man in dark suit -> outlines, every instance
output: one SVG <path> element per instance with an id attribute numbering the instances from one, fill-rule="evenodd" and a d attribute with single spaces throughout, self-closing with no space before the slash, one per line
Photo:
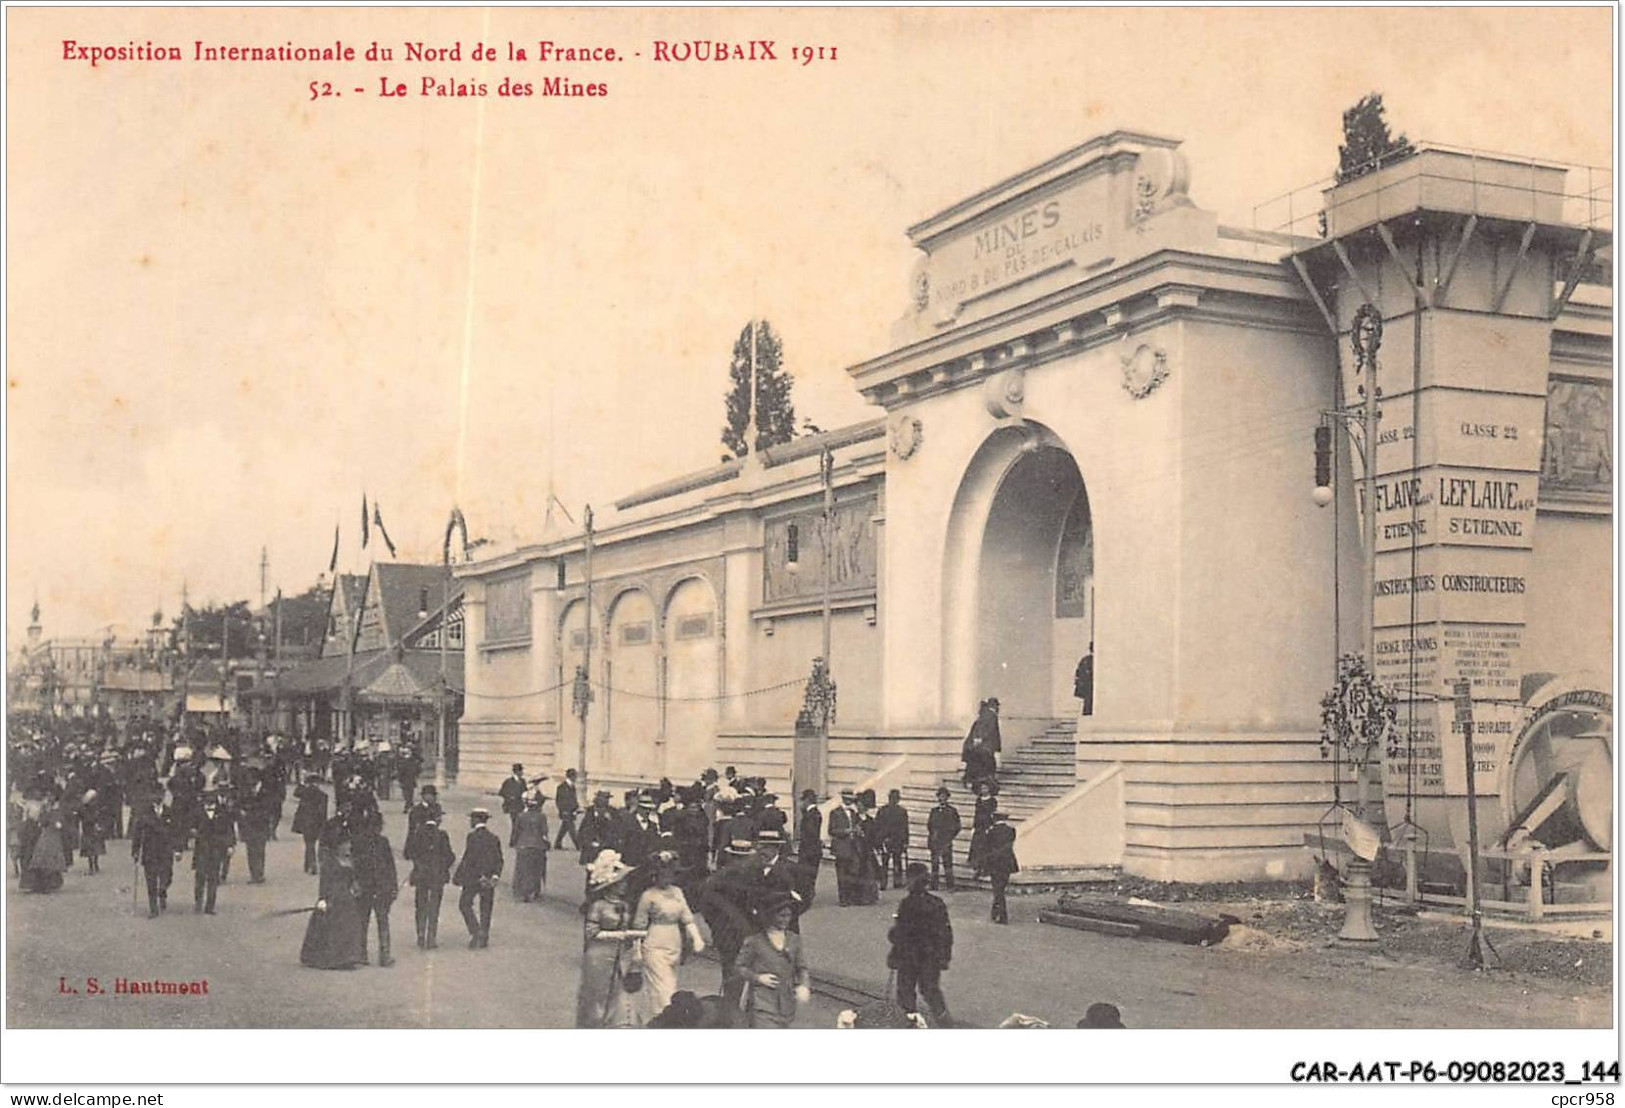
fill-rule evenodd
<path id="1" fill-rule="evenodd" d="M 737 1008 L 743 993 L 744 979 L 734 973 L 734 967 L 746 939 L 755 929 L 750 900 L 753 880 L 754 853 L 752 844 L 742 840 L 728 843 L 723 852 L 721 865 L 710 877 L 702 888 L 698 910 L 705 916 L 722 970 L 722 995 L 728 1003 Z"/>
<path id="2" fill-rule="evenodd" d="M 634 867 L 642 867 L 654 851 L 659 850 L 662 832 L 656 814 L 656 800 L 647 791 L 637 794 L 633 810 L 625 825 L 625 831 L 620 850 L 623 862 Z"/>
<path id="3" fill-rule="evenodd" d="M 317 844 L 328 819 L 328 796 L 320 787 L 320 778 L 314 773 L 306 775 L 305 781 L 294 793 L 298 803 L 292 825 L 293 832 L 304 839 L 304 869 L 307 874 L 316 874 L 318 870 Z"/>
<path id="4" fill-rule="evenodd" d="M 422 787 L 419 801 L 413 805 L 408 813 L 408 839 L 423 824 L 431 821 L 438 825 L 443 824 L 444 814 L 438 802 L 438 793 L 435 785 L 429 784 Z"/>
<path id="5" fill-rule="evenodd" d="M 163 806 L 161 794 L 151 793 L 132 817 L 129 830 L 133 860 L 143 868 L 149 901 L 149 917 L 156 917 L 167 908 L 167 894 L 172 878 L 178 840 L 171 812 Z"/>
<path id="6" fill-rule="evenodd" d="M 946 906 L 942 900 L 926 891 L 929 878 L 926 865 L 917 862 L 908 864 L 906 872 L 908 892 L 899 905 L 889 937 L 891 945 L 887 966 L 897 971 L 897 1003 L 906 1013 L 916 1013 L 916 991 L 923 997 L 937 1025 L 948 1023 L 947 1005 L 940 986 L 940 976 L 949 966 L 952 954 L 953 935 Z"/>
<path id="7" fill-rule="evenodd" d="M 787 898 L 792 902 L 793 910 L 789 931 L 799 934 L 799 918 L 808 906 L 798 892 L 805 879 L 798 866 L 784 859 L 784 851 L 788 844 L 780 831 L 769 828 L 757 832 L 754 842 L 757 866 L 750 876 L 749 904 L 753 913 L 761 913 L 764 905 L 781 902 Z"/>
<path id="8" fill-rule="evenodd" d="M 410 812 L 414 804 L 414 796 L 422 767 L 421 758 L 413 746 L 405 743 L 397 753 L 396 764 L 396 776 L 401 786 L 404 801 L 403 812 Z"/>
<path id="9" fill-rule="evenodd" d="M 819 807 L 816 793 L 810 789 L 804 789 L 800 798 L 802 811 L 797 834 L 797 860 L 802 886 L 796 890 L 803 900 L 803 910 L 810 909 L 815 895 L 818 875 L 821 865 L 823 850 L 822 834 L 823 817 Z"/>
<path id="10" fill-rule="evenodd" d="M 470 934 L 469 949 L 482 949 L 488 947 L 491 918 L 494 904 L 494 891 L 504 866 L 501 841 L 486 828 L 491 814 L 485 809 L 477 808 L 470 813 L 471 829 L 466 839 L 464 852 L 452 881 L 461 888 L 459 908 Z M 473 907 L 477 897 L 479 904 L 479 915 L 476 919 Z"/>
<path id="11" fill-rule="evenodd" d="M 680 883 L 691 904 L 697 901 L 698 891 L 709 875 L 710 822 L 703 808 L 703 790 L 697 785 L 677 789 L 677 795 L 682 805 L 671 819 L 671 831 L 681 867 Z"/>
<path id="12" fill-rule="evenodd" d="M 269 840 L 275 841 L 284 810 L 288 792 L 288 782 L 287 769 L 279 751 L 273 749 L 268 758 L 262 778 L 268 799 Z"/>
<path id="13" fill-rule="evenodd" d="M 950 803 L 951 793 L 945 785 L 937 790 L 937 803 L 928 814 L 927 829 L 927 841 L 930 858 L 930 887 L 934 892 L 939 886 L 939 872 L 945 877 L 946 886 L 949 892 L 955 891 L 953 852 L 954 841 L 962 829 L 962 821 L 957 809 Z"/>
<path id="14" fill-rule="evenodd" d="M 570 837 L 572 848 L 579 850 L 580 845 L 575 826 L 576 819 L 580 811 L 580 802 L 576 787 L 577 772 L 573 767 L 565 770 L 565 778 L 559 785 L 555 793 L 555 806 L 560 824 L 554 844 L 554 849 L 562 849 L 566 835 Z"/>
<path id="15" fill-rule="evenodd" d="M 426 818 L 410 831 L 404 850 L 405 858 L 415 864 L 409 881 L 415 888 L 415 915 L 418 947 L 426 949 L 436 949 L 438 922 L 444 887 L 449 880 L 455 857 L 447 833 L 440 828 L 437 818 Z"/>
<path id="16" fill-rule="evenodd" d="M 992 921 L 997 924 L 1008 924 L 1008 912 L 1006 898 L 1006 889 L 1011 875 L 1020 871 L 1013 847 L 1016 836 L 1015 828 L 1008 823 L 1008 813 L 994 811 L 991 816 L 992 823 L 987 832 L 985 851 L 986 858 L 985 867 L 993 885 Z"/>
<path id="17" fill-rule="evenodd" d="M 886 889 L 889 868 L 894 886 L 901 888 L 904 883 L 904 867 L 907 854 L 910 833 L 908 812 L 901 802 L 901 790 L 891 789 L 888 795 L 888 802 L 877 811 L 875 818 L 875 829 L 880 867 L 879 888 Z"/>
<path id="18" fill-rule="evenodd" d="M 1086 653 L 1080 660 L 1075 672 L 1074 687 L 1074 696 L 1082 701 L 1081 716 L 1092 716 L 1094 691 L 1094 643 L 1090 642 Z"/>
<path id="19" fill-rule="evenodd" d="M 264 883 L 266 843 L 271 835 L 274 799 L 257 776 L 251 778 L 237 809 L 238 833 L 246 848 L 251 884 Z"/>
<path id="20" fill-rule="evenodd" d="M 619 849 L 622 828 L 617 813 L 609 806 L 610 796 L 609 790 L 599 789 L 595 794 L 592 805 L 582 816 L 578 833 L 580 845 L 580 863 L 584 866 L 589 866 L 603 849 Z"/>
<path id="21" fill-rule="evenodd" d="M 524 811 L 524 798 L 530 790 L 524 774 L 523 764 L 515 763 L 509 778 L 505 779 L 499 788 L 498 794 L 501 799 L 502 811 L 509 816 L 510 824 L 510 836 L 509 845 L 513 846 L 513 836 L 517 829 L 518 816 Z"/>
<path id="22" fill-rule="evenodd" d="M 364 945 L 369 919 L 376 918 L 380 968 L 394 965 L 390 947 L 389 912 L 398 889 L 398 883 L 391 845 L 383 833 L 382 815 L 374 810 L 363 816 L 360 831 L 352 837 L 352 852 L 356 882 L 360 890 L 359 902 Z"/>
<path id="23" fill-rule="evenodd" d="M 828 823 L 831 851 L 834 856 L 837 881 L 838 903 L 841 907 L 854 903 L 855 886 L 861 871 L 863 844 L 855 806 L 856 796 L 852 789 L 843 789 L 840 794 L 841 806 L 832 810 Z"/>
<path id="24" fill-rule="evenodd" d="M 195 844 L 193 852 L 194 884 L 194 911 L 215 915 L 217 892 L 223 868 L 236 843 L 232 818 L 221 803 L 218 792 L 209 789 L 202 796 L 202 807 L 197 819 Z"/>

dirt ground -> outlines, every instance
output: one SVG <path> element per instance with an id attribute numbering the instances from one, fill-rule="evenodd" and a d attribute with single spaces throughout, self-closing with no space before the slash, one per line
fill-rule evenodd
<path id="1" fill-rule="evenodd" d="M 1522 977 L 1557 983 L 1610 987 L 1614 979 L 1610 921 L 1586 921 L 1569 930 L 1591 931 L 1591 937 L 1560 935 L 1495 919 L 1485 929 L 1493 949 L 1482 972 L 1461 964 L 1470 941 L 1469 920 L 1447 908 L 1425 911 L 1379 895 L 1373 907 L 1373 923 L 1382 940 L 1375 950 L 1384 958 L 1515 979 Z M 1226 949 L 1257 954 L 1310 953 L 1316 950 L 1347 949 L 1334 940 L 1345 910 L 1340 902 L 1315 900 L 1312 888 L 1301 882 L 1174 884 L 1124 878 L 1111 886 L 1115 895 L 1237 919 L 1223 945 Z"/>

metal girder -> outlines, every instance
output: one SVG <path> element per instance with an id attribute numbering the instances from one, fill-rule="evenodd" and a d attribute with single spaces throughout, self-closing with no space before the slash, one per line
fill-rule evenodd
<path id="1" fill-rule="evenodd" d="M 1369 291 L 1353 266 L 1343 245 L 1340 240 L 1333 240 L 1332 247 L 1344 268 L 1361 292 L 1363 301 L 1373 304 L 1377 304 L 1377 298 Z"/>
<path id="2" fill-rule="evenodd" d="M 1431 308 L 1431 298 L 1427 290 L 1410 276 L 1405 259 L 1400 255 L 1393 237 L 1386 223 L 1380 222 L 1375 225 L 1380 237 L 1399 270 L 1411 287 L 1419 304 L 1425 308 Z"/>
<path id="3" fill-rule="evenodd" d="M 1293 255 L 1291 261 L 1313 301 L 1321 313 L 1326 322 L 1331 333 L 1335 337 L 1339 333 L 1335 318 L 1318 290 L 1301 258 Z"/>
<path id="4" fill-rule="evenodd" d="M 1436 283 L 1436 299 L 1442 302 L 1447 295 L 1452 281 L 1465 250 L 1476 229 L 1479 217 L 1475 214 L 1470 214 L 1464 224 L 1460 238 L 1445 268 L 1443 275 Z"/>
<path id="5" fill-rule="evenodd" d="M 1528 223 L 1521 238 L 1517 253 L 1492 304 L 1492 312 L 1499 313 L 1512 284 L 1537 230 L 1537 223 Z"/>
<path id="6" fill-rule="evenodd" d="M 1594 254 L 1592 244 L 1594 240 L 1594 230 L 1587 228 L 1584 233 L 1575 255 L 1572 269 L 1565 281 L 1564 287 L 1558 297 L 1551 315 L 1553 321 L 1562 313 L 1578 285 L 1585 269 L 1589 265 Z"/>

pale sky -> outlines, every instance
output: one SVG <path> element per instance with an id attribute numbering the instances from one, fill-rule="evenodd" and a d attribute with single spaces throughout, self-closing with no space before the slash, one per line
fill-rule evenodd
<path id="1" fill-rule="evenodd" d="M 716 463 L 730 345 L 751 315 L 767 317 L 783 335 L 799 413 L 827 427 L 874 415 L 850 387 L 844 367 L 882 353 L 908 298 L 908 224 L 1095 134 L 1125 126 L 1185 139 L 1196 203 L 1247 225 L 1257 204 L 1327 176 L 1335 165 L 1341 112 L 1367 91 L 1383 92 L 1391 124 L 1411 137 L 1606 167 L 1612 160 L 1611 10 L 610 10 L 11 10 L 8 18 L 7 629 L 19 636 L 37 590 L 49 636 L 142 626 L 156 606 L 173 616 L 184 578 L 196 602 L 258 597 L 260 547 L 270 550 L 270 586 L 298 592 L 326 569 L 335 521 L 343 525 L 342 569 L 357 570 L 361 493 L 378 500 L 402 557 L 434 561 L 451 505 L 500 547 L 540 536 L 550 478 L 575 517 L 649 482 Z M 61 40 L 106 44 L 312 44 L 391 45 L 394 63 L 64 62 Z M 776 40 L 777 63 L 654 63 L 653 42 L 692 39 Z M 608 82 L 605 99 L 497 98 L 503 76 Z M 627 62 L 545 65 L 533 60 L 538 39 L 643 52 Z M 488 83 L 486 100 L 418 97 L 421 76 Z M 463 43 L 462 63 L 405 63 L 404 42 Z M 527 46 L 530 62 L 473 62 L 478 41 Z M 836 46 L 837 61 L 800 66 L 788 58 L 793 43 Z M 411 96 L 387 103 L 377 96 L 383 75 L 409 83 Z M 330 80 L 343 97 L 309 100 L 310 81 Z"/>

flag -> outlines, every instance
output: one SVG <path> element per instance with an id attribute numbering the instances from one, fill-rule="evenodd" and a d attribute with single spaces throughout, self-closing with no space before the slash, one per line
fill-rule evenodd
<path id="1" fill-rule="evenodd" d="M 385 544 L 391 558 L 396 557 L 396 550 L 384 526 L 379 505 L 374 501 L 372 508 L 372 522 Z"/>
<path id="2" fill-rule="evenodd" d="M 340 534 L 339 525 L 336 523 L 332 552 L 330 558 L 329 573 L 335 573 L 339 552 L 339 544 Z"/>
<path id="3" fill-rule="evenodd" d="M 367 500 L 366 494 L 364 492 L 361 513 L 362 548 L 365 549 L 369 541 L 369 520 Z"/>

